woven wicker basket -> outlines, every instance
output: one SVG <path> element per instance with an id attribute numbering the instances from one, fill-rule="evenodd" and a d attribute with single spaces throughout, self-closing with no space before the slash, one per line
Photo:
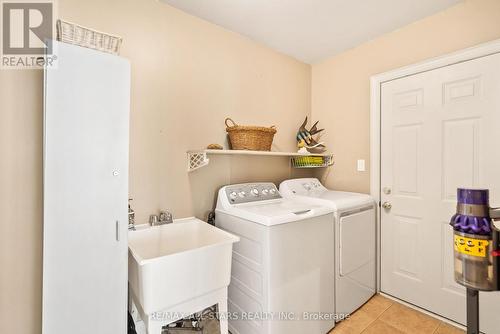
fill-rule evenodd
<path id="1" fill-rule="evenodd" d="M 254 126 L 242 126 L 237 124 L 230 118 L 226 118 L 225 122 L 226 126 L 226 130 L 229 136 L 232 150 L 247 150 L 270 151 L 274 135 L 277 131 L 275 126 L 268 127 Z M 232 123 L 230 126 L 229 122 Z"/>

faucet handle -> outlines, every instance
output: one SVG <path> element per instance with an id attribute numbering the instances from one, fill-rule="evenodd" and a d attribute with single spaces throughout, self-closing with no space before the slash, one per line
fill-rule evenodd
<path id="1" fill-rule="evenodd" d="M 160 225 L 161 224 L 168 224 L 173 222 L 173 214 L 168 211 L 160 211 L 159 218 Z"/>

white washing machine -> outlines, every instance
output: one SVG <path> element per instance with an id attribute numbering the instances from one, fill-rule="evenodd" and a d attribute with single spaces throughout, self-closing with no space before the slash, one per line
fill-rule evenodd
<path id="1" fill-rule="evenodd" d="M 233 250 L 231 282 L 228 290 L 229 328 L 232 334 L 327 334 L 335 323 L 334 301 L 333 228 L 333 215 L 331 209 L 322 205 L 302 203 L 282 197 L 273 183 L 252 183 L 225 186 L 218 191 L 215 225 L 240 237 L 240 242 L 234 245 Z"/>
<path id="2" fill-rule="evenodd" d="M 362 305 L 376 293 L 376 207 L 375 202 L 371 196 L 364 194 L 329 190 L 322 185 L 318 179 L 312 178 L 286 180 L 280 184 L 280 192 L 283 197 L 298 200 L 304 203 L 328 206 L 334 210 L 335 241 L 335 309 L 338 315 L 350 314 Z"/>

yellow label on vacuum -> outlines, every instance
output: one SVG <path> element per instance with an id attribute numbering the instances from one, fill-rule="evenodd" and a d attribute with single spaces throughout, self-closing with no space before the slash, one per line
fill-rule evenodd
<path id="1" fill-rule="evenodd" d="M 487 255 L 486 251 L 488 247 L 489 242 L 488 240 L 463 237 L 455 234 L 454 239 L 454 247 L 457 252 L 468 255 L 480 257 L 486 257 Z"/>

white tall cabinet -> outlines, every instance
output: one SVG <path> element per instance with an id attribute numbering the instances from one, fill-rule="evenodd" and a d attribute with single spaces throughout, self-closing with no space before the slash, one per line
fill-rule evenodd
<path id="1" fill-rule="evenodd" d="M 56 68 L 46 68 L 44 79 L 44 201 L 43 270 L 43 334 L 94 334 L 127 333 L 127 222 L 130 73 L 130 65 L 126 59 L 113 55 L 63 43 L 53 42 L 58 61 Z"/>

